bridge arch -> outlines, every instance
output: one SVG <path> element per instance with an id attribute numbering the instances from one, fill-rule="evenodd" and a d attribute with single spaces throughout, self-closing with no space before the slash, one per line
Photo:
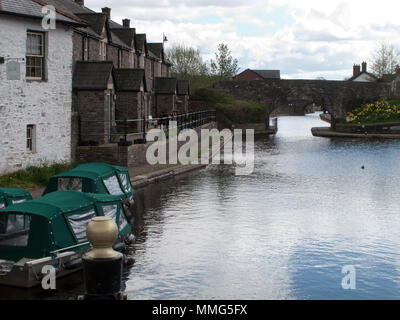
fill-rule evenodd
<path id="1" fill-rule="evenodd" d="M 291 103 L 304 103 L 304 107 L 310 103 L 321 104 L 331 115 L 335 119 L 343 118 L 347 112 L 351 111 L 362 104 L 374 101 L 388 99 L 391 94 L 391 83 L 365 82 L 338 81 L 318 80 L 282 80 L 272 79 L 270 80 L 230 81 L 219 82 L 214 85 L 215 89 L 225 93 L 233 95 L 237 99 L 251 100 L 260 103 L 265 103 L 269 105 L 267 117 L 280 105 L 287 105 Z"/>

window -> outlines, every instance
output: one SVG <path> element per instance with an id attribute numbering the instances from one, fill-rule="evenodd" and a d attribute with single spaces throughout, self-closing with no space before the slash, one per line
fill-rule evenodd
<path id="1" fill-rule="evenodd" d="M 72 190 L 80 192 L 82 192 L 82 179 L 80 178 L 58 178 L 58 185 L 57 189 L 58 191 L 63 190 Z"/>
<path id="2" fill-rule="evenodd" d="M 18 200 L 12 200 L 12 204 L 14 204 L 23 203 L 27 201 L 26 199 L 20 199 Z"/>
<path id="3" fill-rule="evenodd" d="M 122 51 L 120 50 L 118 50 L 118 67 L 121 68 L 122 66 Z"/>
<path id="4" fill-rule="evenodd" d="M 26 78 L 32 80 L 44 80 L 44 34 L 36 32 L 27 32 L 26 55 Z"/>
<path id="5" fill-rule="evenodd" d="M 131 185 L 129 180 L 127 174 L 119 174 L 120 180 L 125 191 L 129 193 L 130 191 L 131 193 Z"/>
<path id="6" fill-rule="evenodd" d="M 22 214 L 9 214 L 0 216 L 0 245 L 11 246 L 18 246 L 23 247 L 27 246 L 28 242 L 28 234 L 30 227 L 30 217 Z"/>
<path id="7" fill-rule="evenodd" d="M 128 223 L 126 218 L 123 212 L 123 210 L 120 211 L 119 220 L 119 229 L 120 231 L 124 229 L 127 225 Z"/>
<path id="8" fill-rule="evenodd" d="M 101 60 L 106 61 L 107 59 L 107 43 L 105 42 L 100 42 L 100 56 Z"/>
<path id="9" fill-rule="evenodd" d="M 34 125 L 27 125 L 27 147 L 28 151 L 32 152 L 36 152 L 36 126 Z"/>
<path id="10" fill-rule="evenodd" d="M 103 181 L 110 195 L 124 195 L 124 193 L 121 189 L 120 185 L 116 176 L 114 175 L 106 179 L 103 179 Z"/>
<path id="11" fill-rule="evenodd" d="M 91 220 L 96 215 L 94 209 L 91 210 L 80 214 L 77 214 L 69 216 L 68 215 L 68 220 L 71 226 L 76 237 L 78 242 L 83 242 L 87 241 L 87 240 L 86 232 L 87 226 Z"/>
<path id="12" fill-rule="evenodd" d="M 85 61 L 89 60 L 89 57 L 88 52 L 89 54 L 88 45 L 88 39 L 87 37 L 83 37 L 83 60 Z"/>
<path id="13" fill-rule="evenodd" d="M 104 215 L 113 219 L 114 222 L 116 222 L 116 217 L 118 206 L 116 205 L 107 205 L 109 206 L 104 206 L 102 207 Z"/>

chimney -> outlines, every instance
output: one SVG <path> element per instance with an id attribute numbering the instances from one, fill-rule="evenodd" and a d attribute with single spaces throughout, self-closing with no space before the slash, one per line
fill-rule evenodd
<path id="1" fill-rule="evenodd" d="M 79 5 L 84 6 L 84 0 L 74 0 L 76 4 L 77 3 Z"/>
<path id="2" fill-rule="evenodd" d="M 107 7 L 103 7 L 105 8 L 102 8 L 102 12 L 105 14 L 106 14 L 107 17 L 110 21 L 111 17 L 111 9 Z"/>
<path id="3" fill-rule="evenodd" d="M 123 19 L 122 23 L 123 21 L 123 27 L 126 28 L 130 28 L 130 20 L 128 19 Z"/>
<path id="4" fill-rule="evenodd" d="M 367 72 L 367 64 L 368 63 L 364 62 L 362 64 L 362 72 Z"/>
<path id="5" fill-rule="evenodd" d="M 353 68 L 353 76 L 356 76 L 360 74 L 361 73 L 360 70 L 360 65 L 354 65 Z"/>

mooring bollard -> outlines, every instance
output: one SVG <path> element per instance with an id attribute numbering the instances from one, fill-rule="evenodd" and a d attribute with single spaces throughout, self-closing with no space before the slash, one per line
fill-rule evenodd
<path id="1" fill-rule="evenodd" d="M 118 236 L 118 231 L 116 223 L 109 217 L 95 217 L 89 223 L 86 231 L 88 240 L 92 244 L 93 249 L 84 255 L 82 259 L 85 290 L 85 294 L 78 298 L 82 300 L 126 300 L 126 295 L 123 294 L 122 283 L 123 256 L 121 253 L 114 251 L 112 247 Z"/>

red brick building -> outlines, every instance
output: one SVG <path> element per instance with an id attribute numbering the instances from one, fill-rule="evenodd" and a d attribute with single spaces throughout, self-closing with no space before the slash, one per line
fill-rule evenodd
<path id="1" fill-rule="evenodd" d="M 239 74 L 234 77 L 233 80 L 255 80 L 274 79 L 280 79 L 280 70 L 258 70 L 246 69 L 246 70 Z"/>

